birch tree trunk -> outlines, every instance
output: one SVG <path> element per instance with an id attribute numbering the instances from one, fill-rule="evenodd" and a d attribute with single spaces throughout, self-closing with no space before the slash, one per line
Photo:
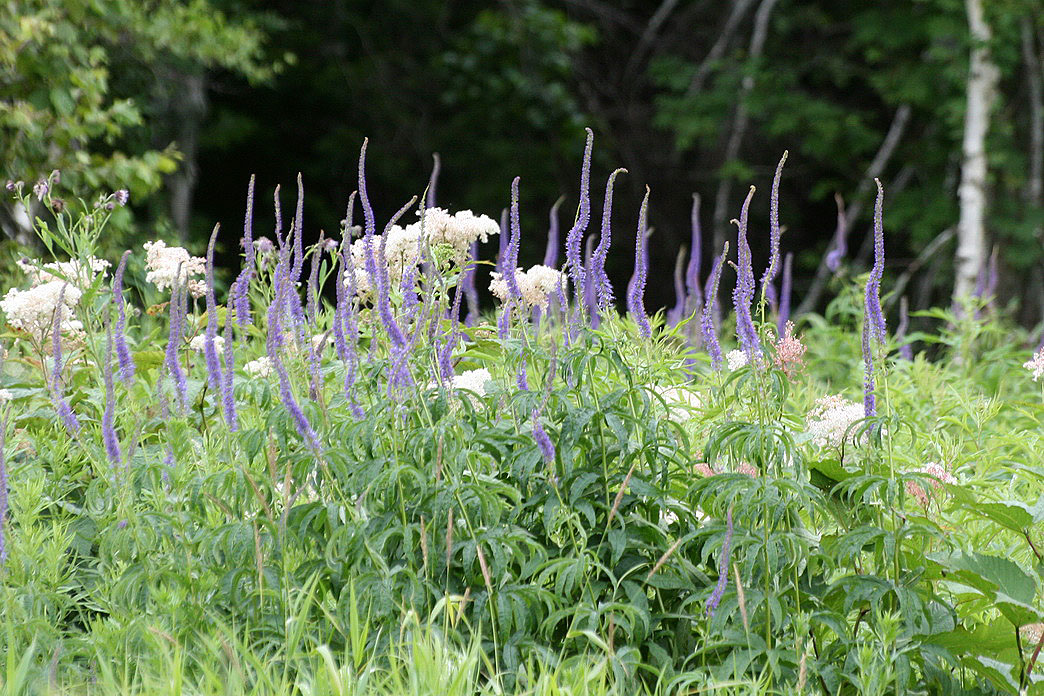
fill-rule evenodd
<path id="1" fill-rule="evenodd" d="M 990 56 L 988 44 L 992 33 L 983 15 L 982 0 L 965 0 L 972 43 L 969 75 L 967 85 L 967 100 L 964 126 L 961 180 L 958 191 L 960 209 L 953 298 L 957 301 L 972 294 L 979 273 L 986 263 L 987 249 L 985 234 L 987 155 L 985 148 L 991 110 L 1000 73 Z"/>

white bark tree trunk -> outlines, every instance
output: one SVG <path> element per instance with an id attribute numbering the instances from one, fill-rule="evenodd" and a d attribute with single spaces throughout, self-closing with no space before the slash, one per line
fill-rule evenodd
<path id="1" fill-rule="evenodd" d="M 958 191 L 960 210 L 953 296 L 955 301 L 973 294 L 979 272 L 986 264 L 987 250 L 985 230 L 985 217 L 987 204 L 986 183 L 988 160 L 985 147 L 991 111 L 1000 72 L 992 60 L 987 46 L 992 33 L 983 15 L 982 0 L 965 0 L 971 38 L 973 43 L 967 87 L 967 102 L 964 126 L 961 180 Z"/>

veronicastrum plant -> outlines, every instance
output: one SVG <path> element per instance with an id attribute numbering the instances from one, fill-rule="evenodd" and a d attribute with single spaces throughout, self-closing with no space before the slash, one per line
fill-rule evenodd
<path id="1" fill-rule="evenodd" d="M 737 222 L 733 312 L 723 318 L 718 299 L 730 279 L 727 247 L 704 277 L 690 264 L 673 316 L 645 311 L 647 195 L 626 246 L 636 264 L 622 317 L 604 269 L 612 238 L 608 214 L 593 241 L 589 133 L 576 217 L 564 236 L 564 266 L 556 268 L 558 232 L 552 228 L 544 265 L 518 268 L 519 248 L 537 243 L 517 204 L 521 178 L 504 187 L 510 204 L 503 228 L 485 215 L 437 208 L 435 174 L 426 190 L 379 227 L 365 183 L 365 152 L 339 236 L 306 247 L 302 181 L 292 215 L 277 207 L 272 236 L 255 234 L 252 179 L 241 237 L 216 228 L 204 257 L 155 239 L 106 265 L 91 262 L 111 198 L 38 226 L 51 259 L 23 263 L 29 288 L 9 289 L 5 304 L 2 554 L 5 687 L 155 692 L 172 679 L 202 693 L 236 685 L 263 693 L 466 693 L 650 692 L 722 690 L 734 693 L 998 693 L 1038 690 L 1041 613 L 1041 398 L 1033 367 L 1001 318 L 972 311 L 950 316 L 939 333 L 896 338 L 885 322 L 883 192 L 878 192 L 875 263 L 868 276 L 842 291 L 825 315 L 791 319 L 778 191 L 782 160 L 770 187 L 770 257 L 759 278 L 748 240 L 752 188 Z M 18 328 L 17 297 L 45 284 L 47 268 L 61 274 L 59 296 L 40 294 L 39 338 Z M 218 243 L 242 249 L 242 266 L 223 291 L 212 257 Z M 476 314 L 476 283 L 487 283 L 497 303 L 494 314 Z M 899 349 L 915 339 L 934 351 L 907 359 Z M 494 264 L 484 246 L 498 233 L 504 241 Z M 694 207 L 693 248 L 699 248 L 698 207 Z"/>

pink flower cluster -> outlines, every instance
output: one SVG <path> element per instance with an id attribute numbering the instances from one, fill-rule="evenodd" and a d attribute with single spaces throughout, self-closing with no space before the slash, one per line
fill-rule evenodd
<path id="1" fill-rule="evenodd" d="M 785 325 L 783 337 L 777 338 L 774 345 L 775 349 L 774 362 L 776 366 L 781 369 L 790 377 L 803 366 L 803 357 L 806 351 L 806 347 L 794 334 L 794 322 L 788 321 Z"/>
<path id="2" fill-rule="evenodd" d="M 931 480 L 931 491 L 926 491 L 922 485 L 916 481 L 907 481 L 905 485 L 907 493 L 918 500 L 923 507 L 928 508 L 932 499 L 932 492 L 941 488 L 942 484 L 957 484 L 957 479 L 938 463 L 930 462 L 913 471 L 927 475 Z"/>

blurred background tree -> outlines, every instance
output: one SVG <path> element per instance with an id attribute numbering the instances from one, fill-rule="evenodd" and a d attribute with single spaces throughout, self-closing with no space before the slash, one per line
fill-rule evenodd
<path id="1" fill-rule="evenodd" d="M 91 186 L 113 188 L 129 182 L 138 204 L 172 166 L 177 170 L 141 213 L 162 231 L 165 220 L 197 241 L 218 221 L 237 227 L 250 173 L 258 175 L 257 234 L 269 229 L 274 185 L 291 186 L 301 170 L 306 188 L 306 235 L 335 229 L 355 180 L 357 151 L 364 135 L 371 137 L 370 190 L 384 219 L 426 185 L 434 151 L 441 154 L 440 204 L 498 215 L 514 175 L 522 175 L 523 264 L 540 260 L 550 204 L 563 193 L 562 224 L 574 216 L 585 125 L 597 132 L 591 194 L 596 221 L 607 174 L 619 165 L 630 171 L 619 180 L 610 271 L 621 287 L 629 275 L 638 205 L 646 184 L 651 185 L 651 258 L 659 270 L 649 288 L 650 307 L 673 302 L 668 270 L 688 237 L 690 194 L 701 193 L 705 262 L 720 244 L 750 182 L 759 187 L 751 217 L 755 258 L 765 260 L 769 187 L 778 158 L 790 150 L 780 195 L 785 248 L 795 252 L 795 303 L 820 309 L 832 293 L 828 273 L 815 280 L 837 218 L 834 194 L 840 194 L 849 228 L 851 272 L 867 267 L 874 176 L 885 183 L 888 274 L 903 283 L 913 309 L 951 301 L 970 56 L 974 49 L 964 0 L 759 0 L 565 1 L 299 0 L 121 3 L 34 0 L 10 3 L 16 10 L 1 26 L 45 58 L 3 59 L 4 147 L 46 153 L 51 139 L 37 124 L 59 122 L 91 133 L 57 140 Z M 1001 302 L 1016 301 L 1019 320 L 1033 325 L 1044 311 L 1044 212 L 1040 203 L 1044 153 L 1041 75 L 1044 15 L 1038 0 L 994 0 L 983 4 L 991 35 L 986 47 L 999 73 L 987 132 L 986 249 L 997 249 Z M 55 84 L 71 93 L 91 70 L 91 51 L 102 51 L 96 70 L 115 76 L 96 107 L 72 109 L 48 95 Z M 60 160 L 7 156 L 12 178 L 42 175 Z M 44 21 L 77 28 L 68 39 L 23 27 Z M 87 115 L 92 108 L 116 125 L 112 134 Z M 44 113 L 27 112 L 11 127 L 24 101 Z"/>

